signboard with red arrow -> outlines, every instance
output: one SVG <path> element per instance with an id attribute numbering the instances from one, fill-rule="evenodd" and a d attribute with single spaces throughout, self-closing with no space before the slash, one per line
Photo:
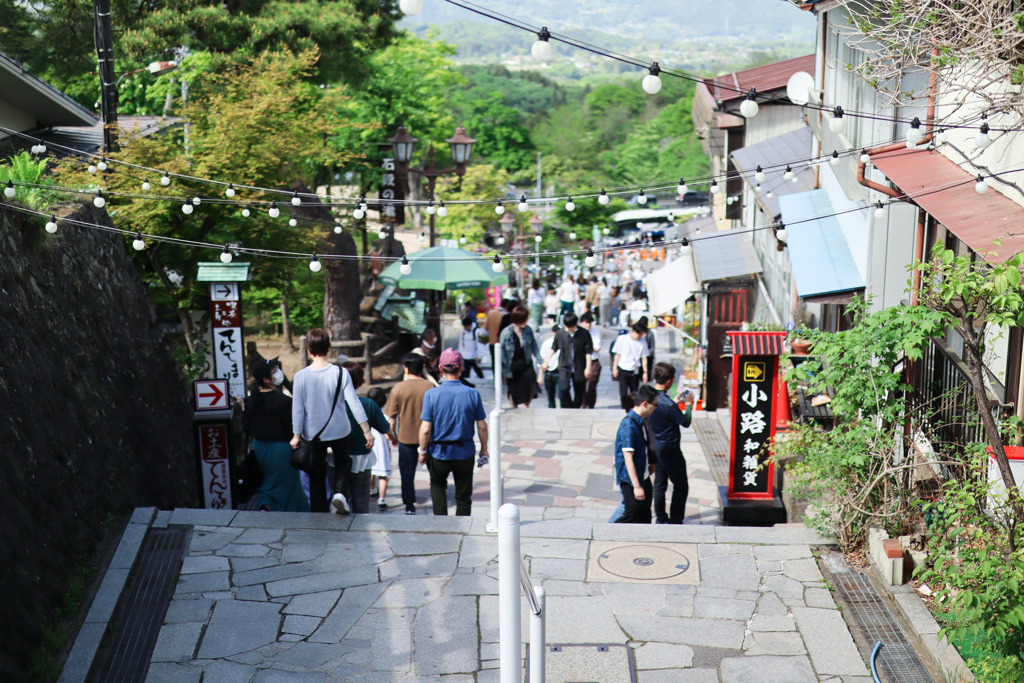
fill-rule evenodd
<path id="1" fill-rule="evenodd" d="M 228 381 L 224 379 L 216 379 L 212 380 L 195 380 L 194 385 L 195 411 L 225 410 L 230 407 L 229 398 Z"/>

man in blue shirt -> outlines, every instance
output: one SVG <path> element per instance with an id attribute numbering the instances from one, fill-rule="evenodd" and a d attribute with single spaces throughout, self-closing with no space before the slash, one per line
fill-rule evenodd
<path id="1" fill-rule="evenodd" d="M 657 394 L 653 387 L 643 384 L 634 395 L 634 407 L 626 415 L 620 424 L 615 441 L 615 473 L 616 481 L 622 490 L 624 511 L 616 523 L 632 523 L 651 524 L 651 512 L 652 486 L 646 445 L 644 419 L 649 417 L 655 410 Z"/>
<path id="2" fill-rule="evenodd" d="M 685 413 L 680 410 L 678 405 L 667 394 L 675 379 L 676 369 L 669 363 L 661 362 L 654 365 L 653 375 L 657 396 L 655 409 L 649 420 L 654 436 L 657 459 L 653 492 L 654 498 L 654 512 L 657 523 L 682 524 L 685 514 L 685 507 L 688 494 L 688 479 L 685 460 L 680 448 L 680 427 L 690 428 L 692 417 L 692 408 L 689 402 Z M 665 500 L 669 480 L 674 484 L 670 512 L 666 515 Z"/>
<path id="3" fill-rule="evenodd" d="M 471 500 L 475 446 L 473 439 L 473 427 L 475 422 L 481 443 L 481 466 L 486 462 L 488 432 L 485 412 L 479 392 L 459 381 L 463 366 L 462 355 L 456 350 L 450 347 L 441 353 L 439 364 L 443 377 L 442 384 L 424 393 L 419 436 L 419 463 L 426 463 L 430 478 L 430 487 L 434 515 L 447 515 L 447 482 L 449 474 L 454 475 L 456 516 L 470 516 Z"/>

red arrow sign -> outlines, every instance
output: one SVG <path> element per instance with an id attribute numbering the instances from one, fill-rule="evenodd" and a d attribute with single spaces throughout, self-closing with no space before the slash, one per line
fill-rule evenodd
<path id="1" fill-rule="evenodd" d="M 194 382 L 195 411 L 227 409 L 229 407 L 228 396 L 228 387 L 227 380 L 220 379 L 216 380 L 198 380 Z"/>

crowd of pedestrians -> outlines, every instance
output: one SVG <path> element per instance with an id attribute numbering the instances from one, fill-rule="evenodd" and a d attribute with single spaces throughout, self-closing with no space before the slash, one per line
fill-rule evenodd
<path id="1" fill-rule="evenodd" d="M 330 362 L 331 342 L 326 330 L 313 328 L 305 337 L 311 363 L 296 373 L 288 395 L 281 390 L 286 381 L 277 358 L 265 360 L 252 350 L 250 395 L 242 402 L 242 426 L 252 438 L 252 454 L 264 476 L 250 504 L 261 510 L 367 513 L 375 495 L 379 512 L 387 509 L 386 496 L 392 473 L 392 448 L 396 451 L 402 503 L 407 514 L 416 514 L 415 475 L 420 464 L 428 471 L 433 514 L 448 514 L 448 483 L 453 481 L 456 515 L 470 515 L 474 466 L 483 467 L 488 461 L 486 416 L 480 394 L 469 380 L 484 378 L 483 361 L 489 354 L 492 368 L 499 353 L 505 390 L 512 407 L 529 407 L 537 395 L 546 394 L 548 408 L 595 408 L 602 369 L 601 355 L 605 341 L 612 378 L 618 383 L 620 406 L 626 413 L 616 434 L 614 476 L 623 500 L 609 521 L 624 523 L 682 523 L 688 491 L 686 465 L 680 446 L 680 428 L 690 427 L 692 402 L 684 410 L 667 394 L 675 382 L 674 366 L 654 361 L 655 346 L 642 287 L 635 286 L 628 308 L 620 289 L 640 279 L 576 278 L 569 275 L 556 287 L 546 287 L 536 279 L 525 292 L 525 303 L 506 297 L 478 322 L 477 310 L 467 304 L 457 335 L 448 349 L 431 329 L 422 336 L 420 345 L 402 359 L 403 379 L 388 391 L 374 386 L 363 399 L 355 394 L 365 380 L 359 364 Z M 539 332 L 546 324 L 551 333 L 541 344 Z M 670 502 L 666 498 L 669 483 L 674 487 Z"/>

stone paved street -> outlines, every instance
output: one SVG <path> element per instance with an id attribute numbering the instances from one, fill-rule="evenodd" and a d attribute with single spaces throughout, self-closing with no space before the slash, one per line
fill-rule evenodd
<path id="1" fill-rule="evenodd" d="M 496 683 L 498 679 L 497 538 L 484 532 L 485 518 L 373 515 L 341 517 L 330 515 L 179 510 L 158 515 L 156 525 L 193 525 L 189 551 L 152 660 L 147 683 L 252 682 L 324 683 L 343 680 L 355 683 Z M 522 549 L 534 581 L 548 591 L 548 643 L 628 644 L 634 650 L 640 683 L 671 681 L 741 683 L 869 683 L 868 672 L 811 554 L 810 546 L 821 540 L 800 525 L 763 529 L 698 526 L 636 528 L 577 519 L 547 520 L 524 520 Z M 609 541 L 644 551 L 662 542 L 693 544 L 687 572 L 700 572 L 697 586 L 603 581 L 607 576 L 587 576 L 593 546 Z M 524 643 L 529 635 L 524 610 Z"/>

